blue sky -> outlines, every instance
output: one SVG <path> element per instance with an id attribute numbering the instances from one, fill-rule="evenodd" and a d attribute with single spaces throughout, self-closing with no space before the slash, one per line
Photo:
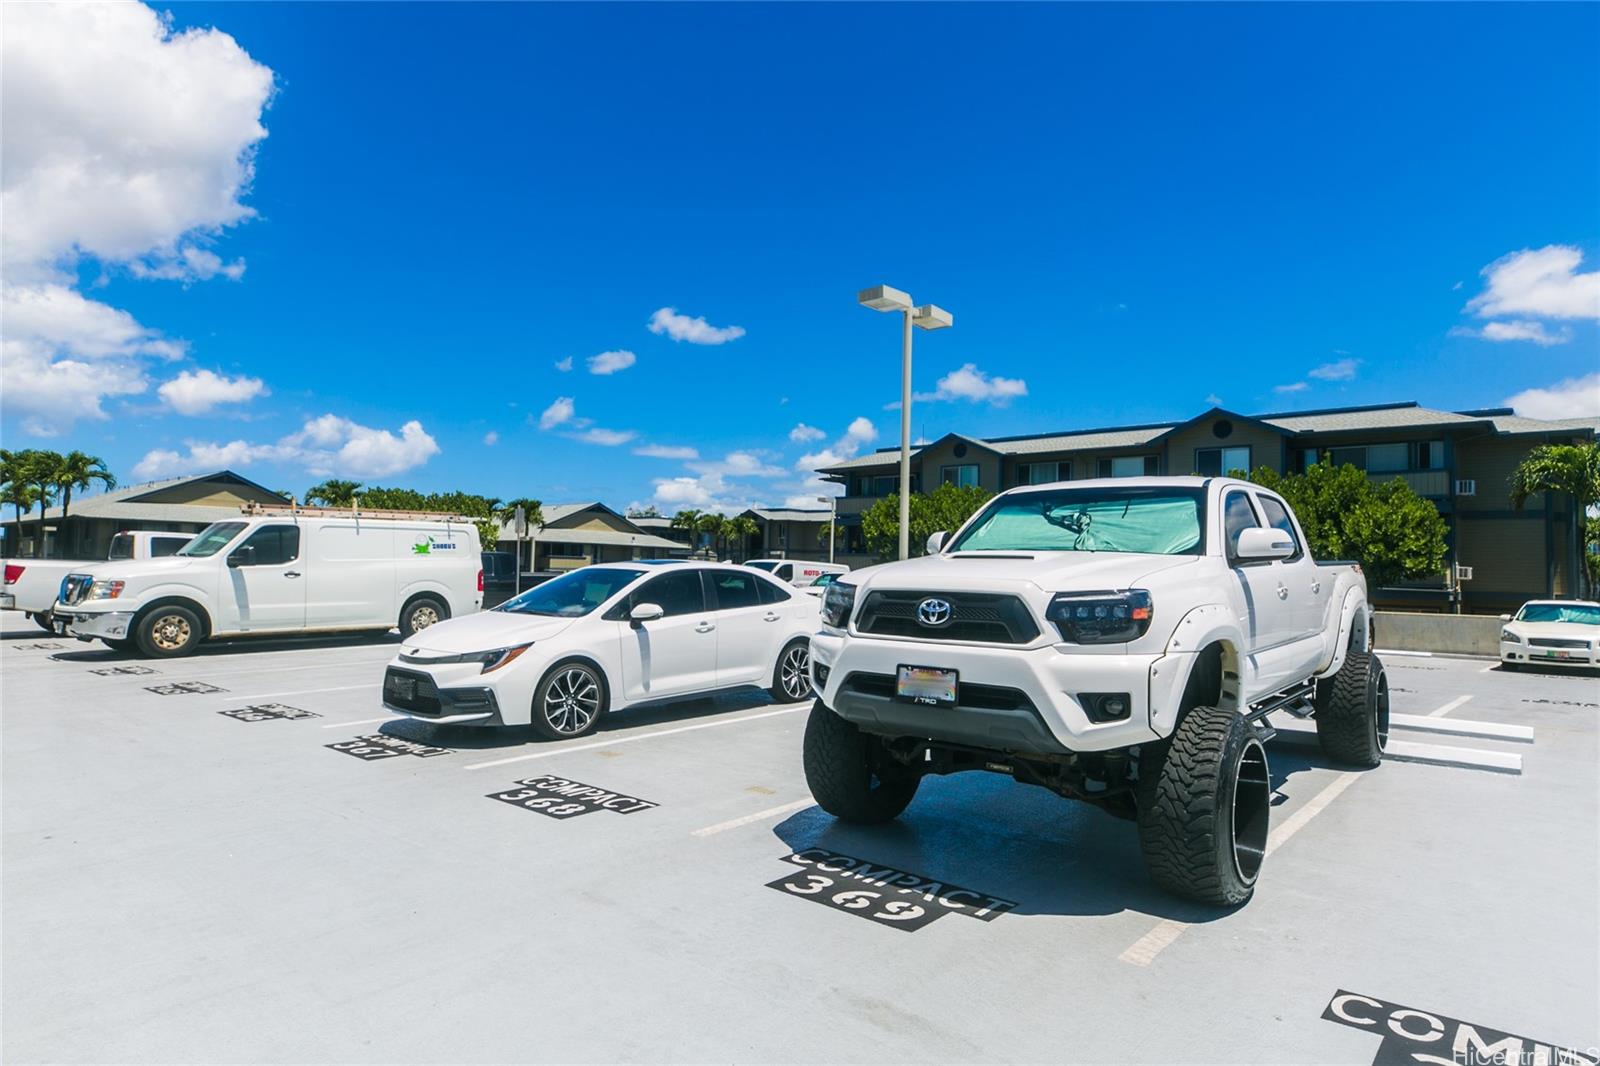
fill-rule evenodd
<path id="1" fill-rule="evenodd" d="M 953 312 L 954 329 L 916 337 L 916 431 L 1009 434 L 1190 417 L 1214 400 L 1245 413 L 1415 399 L 1442 408 L 1517 404 L 1530 414 L 1579 415 L 1600 407 L 1600 78 L 1600 5 L 461 6 L 264 4 L 175 5 L 170 20 L 63 25 L 7 7 L 7 225 L 59 186 L 46 163 L 115 167 L 95 195 L 16 236 L 8 249 L 6 446 L 80 447 L 105 457 L 124 479 L 224 464 L 274 487 L 300 491 L 323 476 L 565 501 L 732 507 L 815 495 L 803 458 L 892 444 L 898 436 L 898 322 L 855 306 L 856 289 L 884 281 Z M 88 97 L 38 131 L 11 120 L 65 59 L 51 51 L 93 32 L 95 70 L 129 64 L 116 101 L 63 76 Z M 152 102 L 118 134 L 95 120 L 144 92 Z M 123 330 L 97 347 L 78 323 L 106 315 Z M 167 63 L 188 94 L 138 82 Z M 674 309 L 683 339 L 648 327 L 661 308 Z M 592 356 L 634 354 L 611 374 L 590 373 Z"/>

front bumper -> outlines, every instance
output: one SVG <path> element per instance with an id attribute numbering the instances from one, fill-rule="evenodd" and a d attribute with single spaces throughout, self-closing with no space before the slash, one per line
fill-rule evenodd
<path id="1" fill-rule="evenodd" d="M 1108 751 L 1157 740 L 1171 732 L 1178 688 L 1185 682 L 1192 655 L 1132 655 L 1088 650 L 1069 645 L 1017 648 L 880 639 L 825 631 L 812 636 L 811 649 L 814 683 L 825 705 L 866 731 L 881 735 L 916 736 L 996 750 L 1044 754 Z M 896 699 L 892 685 L 899 666 L 931 667 L 958 671 L 956 707 L 932 707 Z M 1127 694 L 1129 711 L 1123 719 L 1094 721 L 1082 696 L 1093 693 Z"/>
<path id="2" fill-rule="evenodd" d="M 65 621 L 67 634 L 84 641 L 99 639 L 128 639 L 132 634 L 135 611 L 106 611 L 86 612 L 76 608 L 62 608 L 58 606 L 56 610 L 57 618 Z"/>
<path id="3" fill-rule="evenodd" d="M 1500 656 L 1501 662 L 1522 663 L 1562 667 L 1591 668 L 1600 667 L 1600 652 L 1593 643 L 1584 648 L 1549 648 L 1527 643 L 1501 641 L 1500 646 Z"/>
<path id="4" fill-rule="evenodd" d="M 383 685 L 383 707 L 395 713 L 415 720 L 437 724 L 470 724 L 490 726 L 503 725 L 497 693 L 491 688 L 483 685 L 463 686 L 440 685 L 437 678 L 426 671 L 391 665 L 386 670 Z"/>

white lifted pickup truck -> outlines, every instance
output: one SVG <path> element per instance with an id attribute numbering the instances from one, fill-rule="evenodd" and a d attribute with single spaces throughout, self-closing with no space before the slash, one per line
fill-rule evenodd
<path id="1" fill-rule="evenodd" d="M 934 533 L 926 557 L 859 570 L 829 587 L 811 652 L 816 700 L 803 744 L 805 773 L 821 808 L 846 821 L 875 824 L 895 818 L 909 805 L 923 776 L 976 769 L 1002 773 L 1136 820 L 1146 863 L 1158 884 L 1188 898 L 1219 904 L 1242 903 L 1254 890 L 1265 851 L 1272 790 L 1264 744 L 1273 734 L 1266 717 L 1277 710 L 1314 719 L 1324 754 L 1344 766 L 1376 767 L 1388 735 L 1388 690 L 1383 668 L 1371 650 L 1365 582 L 1358 565 L 1313 561 L 1298 522 L 1281 497 L 1252 484 L 1224 478 L 1150 477 L 1077 481 L 1013 489 L 994 498 L 951 537 Z"/>

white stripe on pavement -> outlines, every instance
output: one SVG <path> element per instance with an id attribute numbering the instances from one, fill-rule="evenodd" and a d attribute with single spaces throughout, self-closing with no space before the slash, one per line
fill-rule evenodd
<path id="1" fill-rule="evenodd" d="M 1471 700 L 1473 696 L 1470 694 L 1459 697 L 1445 704 L 1430 712 L 1428 717 L 1440 717 L 1461 706 Z"/>
<path id="2" fill-rule="evenodd" d="M 406 716 L 396 715 L 390 715 L 385 717 L 323 725 L 322 728 L 330 729 L 392 721 L 396 721 L 405 720 Z"/>
<path id="3" fill-rule="evenodd" d="M 1270 856 L 1323 810 L 1361 775 L 1355 772 L 1342 773 L 1298 809 L 1282 824 L 1269 834 L 1264 856 Z M 1191 924 L 1173 919 L 1164 919 L 1119 956 L 1121 961 L 1138 966 L 1149 966 L 1158 954 L 1171 944 L 1189 928 Z"/>
<path id="4" fill-rule="evenodd" d="M 556 756 L 571 752 L 613 747 L 622 744 L 680 733 L 737 724 L 810 709 L 810 704 L 802 704 L 795 707 L 706 723 L 702 723 L 642 734 L 637 734 L 585 744 L 548 748 L 537 752 L 467 765 L 462 769 L 473 770 L 529 760 Z"/>
<path id="5" fill-rule="evenodd" d="M 229 694 L 225 698 L 230 701 L 241 700 L 263 700 L 326 692 L 345 691 L 359 689 L 370 689 L 376 692 L 382 687 L 376 681 L 361 684 L 262 694 L 245 696 L 241 695 L 237 696 Z"/>
<path id="6" fill-rule="evenodd" d="M 749 824 L 769 819 L 812 806 L 815 801 L 809 796 L 803 799 L 763 810 L 693 831 L 691 835 L 699 837 L 709 836 Z"/>
<path id="7" fill-rule="evenodd" d="M 1391 649 L 1380 649 L 1373 649 L 1381 655 L 1421 657 L 1433 657 L 1433 653 L 1422 651 L 1414 651 Z"/>

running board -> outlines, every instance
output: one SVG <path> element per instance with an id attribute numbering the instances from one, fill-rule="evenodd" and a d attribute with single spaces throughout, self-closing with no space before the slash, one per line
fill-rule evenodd
<path id="1" fill-rule="evenodd" d="M 1316 689 L 1315 681 L 1308 681 L 1250 706 L 1245 716 L 1248 723 L 1265 725 L 1265 720 L 1268 715 L 1279 710 L 1285 710 L 1296 717 L 1302 719 L 1308 718 L 1315 712 L 1311 701 Z"/>

